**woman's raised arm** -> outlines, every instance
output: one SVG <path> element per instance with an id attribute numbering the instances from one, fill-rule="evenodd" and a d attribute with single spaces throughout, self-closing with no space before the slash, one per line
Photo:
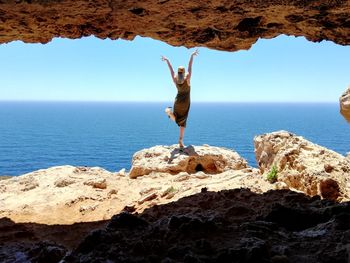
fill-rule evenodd
<path id="1" fill-rule="evenodd" d="M 198 49 L 196 49 L 191 55 L 189 62 L 188 69 L 188 74 L 187 79 L 189 80 L 191 76 L 192 72 L 192 69 L 193 57 L 198 55 L 199 53 Z"/>
<path id="2" fill-rule="evenodd" d="M 174 83 L 176 83 L 175 74 L 174 76 L 174 71 L 170 62 L 165 56 L 163 56 L 161 57 L 162 61 L 166 61 L 170 71 L 172 79 L 173 79 Z"/>

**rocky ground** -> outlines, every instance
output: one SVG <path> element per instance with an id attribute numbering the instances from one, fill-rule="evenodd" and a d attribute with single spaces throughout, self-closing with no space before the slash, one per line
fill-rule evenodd
<path id="1" fill-rule="evenodd" d="M 259 176 L 259 170 L 248 166 L 246 161 L 234 151 L 222 148 L 210 146 L 188 146 L 183 153 L 175 145 L 171 146 L 158 146 L 135 153 L 130 173 L 123 171 L 113 173 L 98 167 L 84 167 L 62 166 L 42 170 L 0 181 L 0 216 L 9 218 L 17 222 L 34 222 L 44 224 L 71 224 L 77 222 L 85 222 L 108 219 L 125 208 L 133 212 L 140 212 L 151 206 L 175 201 L 182 197 L 200 192 L 203 187 L 215 191 L 240 187 L 247 187 L 256 192 L 266 191 L 275 187 Z"/>
<path id="2" fill-rule="evenodd" d="M 181 151 L 175 146 L 157 146 L 139 151 L 134 155 L 130 172 L 123 170 L 113 173 L 97 167 L 83 167 L 63 166 L 46 169 L 0 181 L 0 257 L 3 262 L 57 262 L 64 257 L 66 262 L 120 262 L 124 261 L 187 262 L 347 262 L 350 254 L 350 238 L 349 181 L 350 159 L 288 132 L 281 131 L 257 136 L 254 141 L 259 169 L 250 167 L 245 160 L 232 150 L 208 145 L 188 147 Z M 271 171 L 273 165 L 277 170 L 276 183 L 269 183 L 266 177 Z"/>
<path id="3" fill-rule="evenodd" d="M 65 262 L 107 262 L 111 260 L 115 262 L 303 262 L 307 263 L 320 262 L 350 262 L 350 202 L 341 204 L 326 200 L 322 200 L 318 197 L 311 198 L 303 194 L 286 190 L 272 191 L 262 194 L 257 194 L 247 189 L 226 190 L 217 192 L 207 192 L 203 189 L 202 193 L 183 198 L 176 202 L 160 206 L 155 206 L 146 210 L 142 214 L 134 215 L 124 213 L 114 216 L 105 228 L 89 234 L 73 253 L 65 257 Z"/>

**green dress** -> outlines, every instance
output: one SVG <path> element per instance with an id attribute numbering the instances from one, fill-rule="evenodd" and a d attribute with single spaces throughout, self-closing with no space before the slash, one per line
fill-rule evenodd
<path id="1" fill-rule="evenodd" d="M 178 126 L 186 127 L 186 123 L 190 107 L 190 84 L 189 86 L 187 80 L 185 80 L 183 84 L 180 84 L 176 83 L 176 86 L 178 91 L 174 104 L 174 110 L 173 112 L 176 118 L 175 120 Z"/>

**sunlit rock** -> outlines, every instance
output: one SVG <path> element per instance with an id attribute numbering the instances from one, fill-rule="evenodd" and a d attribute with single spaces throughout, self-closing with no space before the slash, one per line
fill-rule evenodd
<path id="1" fill-rule="evenodd" d="M 349 199 L 350 189 L 350 160 L 347 158 L 333 151 L 318 145 L 312 143 L 300 136 L 295 135 L 286 131 L 280 131 L 261 135 L 254 138 L 255 154 L 261 173 L 265 175 L 270 172 L 272 167 L 276 165 L 277 171 L 278 181 L 282 181 L 290 187 L 301 191 L 309 195 L 320 195 L 325 198 L 336 199 L 340 197 L 345 199 Z"/>
<path id="2" fill-rule="evenodd" d="M 216 174 L 231 170 L 239 170 L 248 168 L 247 162 L 241 157 L 235 151 L 220 147 L 208 146 L 188 146 L 181 151 L 178 147 L 178 145 L 172 145 L 170 146 L 155 146 L 148 149 L 144 149 L 134 154 L 132 162 L 132 167 L 129 175 L 131 178 L 135 178 L 139 176 L 150 174 L 152 172 L 157 172 L 175 174 L 182 172 L 186 172 L 190 174 L 202 171 L 207 174 Z"/>
<path id="3" fill-rule="evenodd" d="M 350 123 L 350 86 L 341 96 L 339 100 L 340 106 L 340 112 L 346 120 Z"/>
<path id="4" fill-rule="evenodd" d="M 40 170 L 19 176 L 15 176 L 5 180 L 0 180 L 0 217 L 6 217 L 17 222 L 28 222 L 46 224 L 72 224 L 78 222 L 90 222 L 110 219 L 114 215 L 124 210 L 140 212 L 149 207 L 175 201 L 183 197 L 198 193 L 204 188 L 214 191 L 244 187 L 258 193 L 264 192 L 274 188 L 260 177 L 258 169 L 248 167 L 245 161 L 236 153 L 227 149 L 216 147 L 203 147 L 208 150 L 197 149 L 199 156 L 196 157 L 197 163 L 186 155 L 174 152 L 172 162 L 178 164 L 184 162 L 189 171 L 194 171 L 195 173 L 182 172 L 177 174 L 153 171 L 147 176 L 141 176 L 136 180 L 129 177 L 124 169 L 118 172 L 111 172 L 98 167 L 88 167 L 58 166 Z M 204 152 L 212 154 L 210 156 L 200 155 Z M 143 159 L 146 163 L 151 155 Z M 154 156 L 153 162 L 159 160 Z"/>

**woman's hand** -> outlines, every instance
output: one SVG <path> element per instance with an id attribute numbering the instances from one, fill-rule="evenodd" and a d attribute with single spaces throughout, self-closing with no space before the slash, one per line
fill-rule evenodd
<path id="1" fill-rule="evenodd" d="M 164 61 L 168 61 L 168 60 L 165 56 L 161 56 L 161 60 Z"/>
<path id="2" fill-rule="evenodd" d="M 198 49 L 196 49 L 192 54 L 191 56 L 197 56 L 199 53 Z"/>

